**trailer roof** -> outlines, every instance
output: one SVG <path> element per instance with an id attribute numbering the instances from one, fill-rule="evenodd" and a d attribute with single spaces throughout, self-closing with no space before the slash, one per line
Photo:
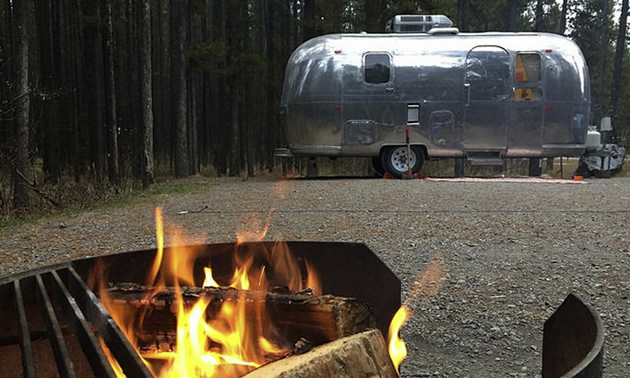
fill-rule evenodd
<path id="1" fill-rule="evenodd" d="M 542 51 L 574 54 L 581 53 L 575 43 L 567 37 L 558 34 L 535 32 L 484 32 L 480 33 L 439 34 L 413 33 L 356 33 L 332 34 L 316 37 L 304 43 L 301 48 L 309 49 L 313 53 L 323 53 L 327 55 L 333 52 L 338 54 L 371 51 L 387 51 L 398 54 L 417 54 L 423 50 L 469 50 L 475 46 L 486 45 L 493 45 L 502 47 L 509 51 Z"/>

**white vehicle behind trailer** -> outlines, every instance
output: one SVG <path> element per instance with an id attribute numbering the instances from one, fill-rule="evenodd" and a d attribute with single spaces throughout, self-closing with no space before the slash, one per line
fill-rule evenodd
<path id="1" fill-rule="evenodd" d="M 583 55 L 575 43 L 563 36 L 546 33 L 458 33 L 445 16 L 398 16 L 389 28 L 398 33 L 376 34 L 336 34 L 317 37 L 305 42 L 294 51 L 287 64 L 281 103 L 287 146 L 276 151 L 276 155 L 292 157 L 371 157 L 375 170 L 399 177 L 420 171 L 426 158 L 467 158 L 474 164 L 503 164 L 504 158 L 531 158 L 534 162 L 546 157 L 579 156 L 584 152 L 590 114 L 590 86 L 588 70 Z"/>

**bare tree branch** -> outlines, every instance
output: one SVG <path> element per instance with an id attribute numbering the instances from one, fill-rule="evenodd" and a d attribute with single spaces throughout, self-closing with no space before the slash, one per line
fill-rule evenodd
<path id="1" fill-rule="evenodd" d="M 18 175 L 28 186 L 31 189 L 36 193 L 56 207 L 60 206 L 59 202 L 58 202 L 53 199 L 46 193 L 42 191 L 38 188 L 37 187 L 35 183 L 31 183 L 19 169 L 15 170 Z"/>

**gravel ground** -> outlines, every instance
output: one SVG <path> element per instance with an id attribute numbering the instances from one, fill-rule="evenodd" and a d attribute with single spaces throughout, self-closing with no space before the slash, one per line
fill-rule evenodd
<path id="1" fill-rule="evenodd" d="M 401 367 L 402 377 L 532 377 L 541 375 L 543 324 L 570 292 L 578 294 L 599 312 L 606 326 L 604 377 L 630 377 L 630 237 L 627 232 L 630 221 L 630 178 L 590 180 L 580 184 L 493 182 L 441 182 L 345 178 L 280 180 L 262 178 L 246 180 L 196 178 L 209 189 L 205 193 L 160 197 L 159 202 L 103 210 L 45 220 L 4 231 L 0 236 L 0 277 L 41 266 L 76 258 L 155 247 L 153 208 L 161 204 L 167 222 L 181 225 L 196 240 L 210 243 L 234 241 L 236 231 L 261 226 L 271 208 L 270 225 L 266 240 L 345 241 L 366 243 L 403 281 L 403 301 L 430 265 L 436 279 L 435 292 L 425 290 L 408 301 L 414 315 L 401 330 L 410 354 Z"/>

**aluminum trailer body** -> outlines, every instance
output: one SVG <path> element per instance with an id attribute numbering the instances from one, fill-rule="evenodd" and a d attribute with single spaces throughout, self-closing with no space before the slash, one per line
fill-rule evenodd
<path id="1" fill-rule="evenodd" d="M 425 158 L 463 158 L 491 163 L 508 158 L 537 158 L 580 155 L 584 152 L 591 105 L 588 68 L 579 47 L 566 37 L 547 33 L 455 33 L 449 28 L 444 33 L 338 34 L 320 36 L 305 42 L 293 52 L 287 64 L 281 103 L 287 147 L 276 151 L 279 156 L 373 157 L 374 167 L 400 177 L 408 168 L 407 161 L 418 173 Z"/>

